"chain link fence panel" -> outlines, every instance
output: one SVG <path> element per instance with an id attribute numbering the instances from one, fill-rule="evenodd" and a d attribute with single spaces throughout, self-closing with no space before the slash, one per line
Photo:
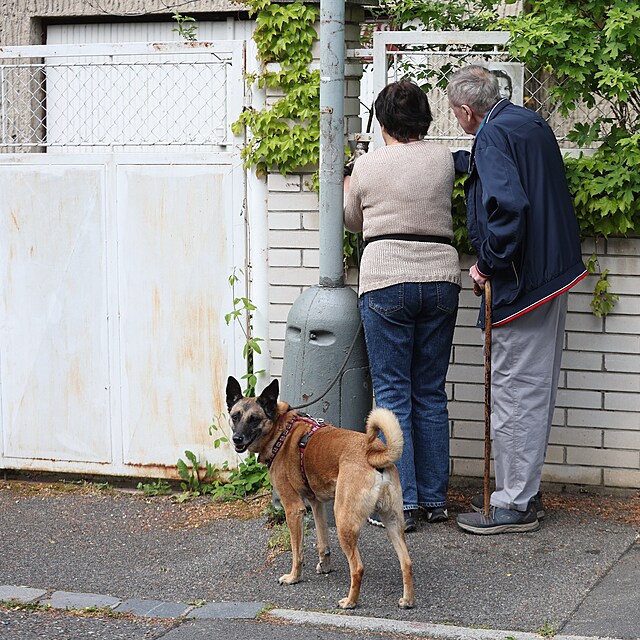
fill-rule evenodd
<path id="1" fill-rule="evenodd" d="M 229 115 L 233 88 L 242 95 L 243 90 L 230 81 L 231 66 L 238 63 L 233 51 L 201 52 L 206 43 L 200 43 L 196 53 L 184 53 L 186 45 L 172 43 L 167 45 L 174 53 L 147 50 L 155 45 L 135 45 L 135 52 L 128 51 L 126 45 L 117 46 L 118 55 L 81 55 L 78 47 L 59 47 L 50 52 L 55 55 L 38 59 L 11 56 L 11 49 L 5 49 L 0 55 L 0 150 L 7 152 L 54 150 L 135 149 L 181 146 L 227 146 L 231 138 Z M 29 55 L 31 49 L 48 53 L 45 47 L 16 47 L 20 54 Z"/>

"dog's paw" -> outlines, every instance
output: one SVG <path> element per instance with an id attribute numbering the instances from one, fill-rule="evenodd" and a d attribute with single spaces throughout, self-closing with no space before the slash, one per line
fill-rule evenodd
<path id="1" fill-rule="evenodd" d="M 340 608 L 345 609 L 352 609 L 356 608 L 357 603 L 352 601 L 347 597 L 342 599 L 338 603 Z"/>
<path id="2" fill-rule="evenodd" d="M 403 609 L 410 609 L 414 607 L 414 602 L 412 601 L 407 600 L 407 599 L 403 597 L 398 601 L 398 606 Z"/>
<path id="3" fill-rule="evenodd" d="M 331 570 L 330 565 L 330 560 L 328 557 L 318 563 L 316 567 L 316 572 L 319 574 L 326 574 L 330 573 Z"/>
<path id="4" fill-rule="evenodd" d="M 290 573 L 291 574 L 285 574 L 280 577 L 278 581 L 281 585 L 282 584 L 290 585 L 298 583 L 300 581 L 300 577 Z"/>

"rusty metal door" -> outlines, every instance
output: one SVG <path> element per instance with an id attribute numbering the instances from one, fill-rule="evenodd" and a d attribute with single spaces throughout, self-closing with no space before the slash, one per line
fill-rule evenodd
<path id="1" fill-rule="evenodd" d="M 187 448 L 213 464 L 237 460 L 228 444 L 216 449 L 208 428 L 224 411 L 224 390 L 227 374 L 242 374 L 242 331 L 223 317 L 233 308 L 233 293 L 227 279 L 234 270 L 246 269 L 245 175 L 239 155 L 240 143 L 229 131 L 242 106 L 242 63 L 226 63 L 226 110 L 223 121 L 211 124 L 211 136 L 191 146 L 170 127 L 171 137 L 146 140 L 139 136 L 122 136 L 122 126 L 109 124 L 117 139 L 111 152 L 78 140 L 76 126 L 67 139 L 63 123 L 53 127 L 56 139 L 47 139 L 45 128 L 33 124 L 36 111 L 23 118 L 15 108 L 2 110 L 7 147 L 45 147 L 48 153 L 0 153 L 0 462 L 0 468 L 156 477 L 175 476 L 176 463 Z M 64 63 L 48 74 L 50 79 L 67 72 L 72 51 L 64 49 Z M 22 122 L 30 123 L 29 135 L 20 139 Z M 25 95 L 13 86 L 2 96 Z M 110 83 L 118 75 L 109 59 Z M 58 88 L 72 85 L 68 77 Z M 154 73 L 161 63 L 154 59 Z"/>
<path id="2" fill-rule="evenodd" d="M 213 418 L 224 413 L 223 394 L 227 373 L 242 370 L 240 337 L 236 328 L 225 324 L 224 315 L 234 306 L 227 276 L 236 268 L 244 266 L 244 225 L 242 213 L 242 178 L 223 157 L 202 158 L 171 156 L 150 166 L 128 155 L 28 155 L 16 160 L 0 156 L 0 258 L 2 269 L 0 376 L 2 406 L 0 467 L 134 475 L 164 475 L 189 448 L 211 462 L 221 462 L 234 454 L 224 448 L 214 450 L 208 428 Z"/>

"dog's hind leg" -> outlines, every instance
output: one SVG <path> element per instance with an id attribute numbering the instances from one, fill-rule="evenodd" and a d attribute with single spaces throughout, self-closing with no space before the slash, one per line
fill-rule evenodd
<path id="1" fill-rule="evenodd" d="M 402 608 L 413 608 L 415 602 L 412 572 L 412 564 L 406 544 L 404 530 L 404 518 L 402 510 L 402 493 L 397 475 L 391 484 L 384 488 L 378 505 L 379 513 L 388 536 L 397 554 L 400 564 L 403 583 L 403 594 L 397 605 Z"/>
<path id="2" fill-rule="evenodd" d="M 326 508 L 325 504 L 315 499 L 309 499 L 314 518 L 316 527 L 318 557 L 319 561 L 316 567 L 317 574 L 326 574 L 330 572 L 330 552 L 328 538 L 328 532 Z"/>
<path id="3" fill-rule="evenodd" d="M 402 608 L 413 608 L 415 603 L 414 596 L 414 591 L 412 575 L 412 565 L 407 548 L 403 529 L 404 524 L 402 519 L 400 526 L 392 527 L 385 525 L 388 537 L 393 545 L 399 559 L 402 573 L 403 585 L 403 595 L 398 602 L 398 606 Z"/>
<path id="4" fill-rule="evenodd" d="M 279 584 L 294 584 L 300 581 L 302 571 L 303 553 L 304 517 L 306 510 L 303 500 L 297 496 L 293 499 L 287 499 L 280 493 L 282 503 L 285 510 L 287 524 L 289 529 L 292 554 L 292 566 L 290 574 L 283 574 L 279 579 Z"/>
<path id="5" fill-rule="evenodd" d="M 350 572 L 350 587 L 348 596 L 339 601 L 340 608 L 351 609 L 356 607 L 359 597 L 364 568 L 357 545 L 360 532 L 370 511 L 369 505 L 354 499 L 350 492 L 352 487 L 346 486 L 346 482 L 341 482 L 339 477 L 336 489 L 335 500 L 335 515 L 337 532 L 340 545 L 348 560 Z"/>

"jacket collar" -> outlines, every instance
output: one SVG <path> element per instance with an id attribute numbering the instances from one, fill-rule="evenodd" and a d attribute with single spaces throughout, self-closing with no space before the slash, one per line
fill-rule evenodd
<path id="1" fill-rule="evenodd" d="M 469 168 L 468 173 L 470 174 L 473 168 L 476 144 L 478 136 L 481 131 L 488 122 L 493 119 L 508 105 L 513 104 L 506 98 L 502 98 L 487 112 L 475 135 L 469 159 Z"/>

